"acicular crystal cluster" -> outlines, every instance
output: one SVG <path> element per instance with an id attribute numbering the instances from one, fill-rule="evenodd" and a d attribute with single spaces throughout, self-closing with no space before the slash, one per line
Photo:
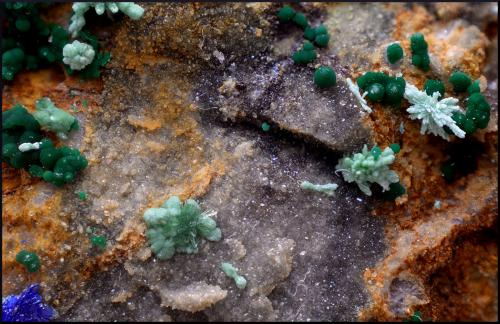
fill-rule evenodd
<path id="1" fill-rule="evenodd" d="M 461 112 L 461 108 L 457 105 L 458 99 L 450 97 L 438 100 L 441 94 L 437 91 L 430 96 L 413 85 L 407 83 L 405 90 L 404 97 L 413 105 L 407 109 L 411 119 L 419 119 L 422 121 L 421 130 L 421 134 L 431 133 L 448 140 L 449 136 L 444 128 L 445 126 L 459 138 L 465 138 L 465 132 L 457 125 L 455 120 L 452 117 L 454 112 Z"/>
<path id="2" fill-rule="evenodd" d="M 399 178 L 396 172 L 390 169 L 389 167 L 395 160 L 394 151 L 391 147 L 387 147 L 383 151 L 376 145 L 370 152 L 365 144 L 361 153 L 357 153 L 350 157 L 349 156 L 342 158 L 336 166 L 336 170 L 341 172 L 344 178 L 344 180 L 350 183 L 355 182 L 363 193 L 369 196 L 373 193 L 370 189 L 370 183 L 378 183 L 383 189 L 383 191 L 389 190 L 390 184 L 399 182 Z"/>
<path id="3" fill-rule="evenodd" d="M 216 222 L 210 217 L 212 213 L 203 212 L 195 200 L 189 199 L 182 203 L 177 196 L 173 196 L 166 201 L 160 208 L 149 208 L 144 214 L 144 219 L 148 228 L 146 235 L 149 241 L 152 250 L 160 260 L 170 259 L 176 252 L 192 254 L 198 252 L 198 242 L 199 238 L 204 238 L 210 241 L 219 241 L 221 238 L 221 230 L 216 226 Z"/>

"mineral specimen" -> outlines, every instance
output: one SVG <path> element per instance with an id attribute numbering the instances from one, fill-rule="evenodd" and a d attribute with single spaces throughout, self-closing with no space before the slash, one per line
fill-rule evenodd
<path id="1" fill-rule="evenodd" d="M 430 67 L 430 59 L 428 53 L 428 45 L 422 33 L 414 33 L 410 39 L 411 43 L 412 59 L 412 64 L 418 67 L 424 71 L 428 71 Z"/>
<path id="2" fill-rule="evenodd" d="M 221 230 L 216 226 L 216 222 L 211 218 L 209 213 L 202 212 L 196 201 L 189 199 L 183 204 L 177 196 L 173 196 L 166 201 L 160 208 L 149 208 L 144 214 L 144 219 L 148 227 L 146 235 L 149 241 L 152 250 L 160 260 L 170 259 L 177 252 L 192 254 L 198 252 L 198 238 L 205 238 L 210 241 L 219 241 L 221 238 Z"/>
<path id="3" fill-rule="evenodd" d="M 25 289 L 20 295 L 8 295 L 2 302 L 2 321 L 9 322 L 47 322 L 52 319 L 53 319 L 56 313 L 49 305 L 44 304 L 42 298 L 38 292 L 39 288 L 39 284 L 32 284 Z"/>
<path id="4" fill-rule="evenodd" d="M 42 129 L 55 132 L 60 139 L 66 139 L 67 135 L 66 134 L 72 130 L 78 129 L 78 122 L 76 118 L 62 109 L 56 107 L 52 101 L 48 98 L 42 98 L 37 101 L 35 105 L 36 109 L 32 116 L 40 123 Z"/>
<path id="5" fill-rule="evenodd" d="M 404 95 L 404 97 L 413 105 L 406 110 L 410 113 L 410 119 L 418 119 L 422 120 L 421 131 L 420 129 L 421 134 L 425 134 L 428 132 L 441 137 L 447 140 L 450 138 L 443 127 L 445 126 L 449 128 L 456 136 L 461 138 L 465 137 L 465 132 L 460 128 L 452 117 L 453 113 L 461 111 L 459 106 L 457 105 L 458 99 L 450 97 L 437 101 L 441 93 L 435 91 L 431 97 L 424 92 L 420 91 L 413 85 L 407 83 Z"/>
<path id="6" fill-rule="evenodd" d="M 226 262 L 222 262 L 221 264 L 221 268 L 226 275 L 232 278 L 235 282 L 236 286 L 240 289 L 245 289 L 247 282 L 245 278 L 237 273 L 237 269 L 231 264 Z"/>
<path id="7" fill-rule="evenodd" d="M 25 250 L 21 250 L 16 256 L 16 261 L 24 265 L 29 272 L 35 272 L 39 270 L 40 266 L 40 260 L 36 253 L 27 251 Z"/>
<path id="8" fill-rule="evenodd" d="M 43 178 L 46 181 L 52 183 L 57 186 L 60 186 L 66 183 L 74 181 L 77 173 L 87 167 L 88 162 L 84 156 L 76 149 L 64 146 L 63 147 L 55 148 L 51 140 L 45 139 L 41 143 L 39 156 L 40 160 L 40 165 L 31 165 L 29 169 L 30 174 L 34 176 Z"/>
<path id="9" fill-rule="evenodd" d="M 383 189 L 383 191 L 389 190 L 389 184 L 398 182 L 399 180 L 397 173 L 389 169 L 389 165 L 393 163 L 395 158 L 393 149 L 386 147 L 383 152 L 376 146 L 369 152 L 365 144 L 361 153 L 357 153 L 350 157 L 345 157 L 340 160 L 336 167 L 336 170 L 341 172 L 346 182 L 356 182 L 362 192 L 369 196 L 372 194 L 369 183 L 378 183 Z"/>
<path id="10" fill-rule="evenodd" d="M 71 18 L 71 22 L 68 28 L 69 32 L 73 35 L 71 36 L 75 38 L 86 23 L 84 15 L 90 8 L 94 7 L 95 11 L 98 15 L 101 15 L 107 10 L 113 14 L 121 11 L 128 16 L 133 20 L 137 20 L 141 18 L 144 13 L 144 9 L 140 6 L 132 2 L 74 2 L 72 8 L 74 13 Z"/>
<path id="11" fill-rule="evenodd" d="M 465 92 L 471 84 L 472 82 L 469 76 L 463 72 L 459 71 L 455 71 L 457 72 L 452 73 L 449 79 L 449 81 L 453 86 L 453 90 L 458 93 L 461 92 Z"/>
<path id="12" fill-rule="evenodd" d="M 439 92 L 440 96 L 440 97 L 444 97 L 445 89 L 444 83 L 438 80 L 428 79 L 424 85 L 424 89 L 427 94 L 427 95 L 432 96 L 434 92 Z"/>
<path id="13" fill-rule="evenodd" d="M 334 86 L 336 83 L 336 75 L 333 69 L 329 67 L 320 67 L 315 71 L 314 76 L 314 82 L 318 87 L 322 88 L 326 88 Z"/>
<path id="14" fill-rule="evenodd" d="M 359 78 L 358 77 L 357 83 L 360 89 L 367 92 L 367 96 L 373 101 L 388 104 L 395 106 L 399 105 L 404 94 L 406 81 L 401 77 L 394 78 L 389 76 L 382 72 L 375 72 L 369 71 Z"/>
<path id="15" fill-rule="evenodd" d="M 63 62 L 68 65 L 74 70 L 82 70 L 91 63 L 95 56 L 95 52 L 93 48 L 88 44 L 80 42 L 77 39 L 72 42 L 65 45 L 63 49 Z"/>
<path id="16" fill-rule="evenodd" d="M 393 43 L 387 47 L 386 53 L 388 61 L 392 64 L 395 64 L 399 62 L 403 57 L 403 50 L 401 46 L 397 43 Z"/>
<path id="17" fill-rule="evenodd" d="M 329 183 L 321 185 L 319 184 L 314 184 L 308 181 L 302 181 L 300 185 L 301 189 L 309 190 L 322 193 L 328 196 L 332 196 L 334 195 L 334 191 L 338 188 L 338 185 L 334 183 Z"/>

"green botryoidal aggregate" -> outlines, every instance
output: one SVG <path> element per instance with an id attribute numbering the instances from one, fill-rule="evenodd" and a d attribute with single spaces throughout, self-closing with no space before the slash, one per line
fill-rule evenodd
<path id="1" fill-rule="evenodd" d="M 427 94 L 427 95 L 432 96 L 434 92 L 439 92 L 442 99 L 444 96 L 445 91 L 445 87 L 444 83 L 439 80 L 428 79 L 424 85 L 424 89 Z"/>
<path id="2" fill-rule="evenodd" d="M 17 105 L 12 108 L 2 112 L 2 160 L 15 168 L 23 168 L 28 170 L 31 175 L 42 178 L 46 181 L 58 186 L 74 181 L 77 173 L 84 169 L 87 165 L 87 160 L 78 150 L 64 146 L 63 147 L 55 148 L 51 140 L 43 137 L 40 131 L 40 125 L 36 119 L 21 105 Z M 38 148 L 22 151 L 18 148 L 22 144 L 30 144 Z"/>
<path id="3" fill-rule="evenodd" d="M 336 75 L 333 69 L 329 67 L 325 67 L 324 66 L 317 68 L 314 74 L 314 82 L 318 87 L 323 88 L 328 88 L 336 85 Z"/>
<path id="4" fill-rule="evenodd" d="M 33 164 L 39 163 L 39 152 L 36 150 L 31 150 L 24 152 L 20 151 L 18 147 L 23 143 L 32 143 L 40 141 L 42 138 L 40 131 L 40 125 L 30 113 L 21 105 L 16 105 L 12 108 L 3 112 L 2 113 L 2 160 L 15 168 L 27 168 Z"/>
<path id="5" fill-rule="evenodd" d="M 374 102 L 381 102 L 385 104 L 389 104 L 397 107 L 400 104 L 404 94 L 406 82 L 402 77 L 398 77 L 394 78 L 389 76 L 382 72 L 372 72 L 370 71 L 361 76 L 357 81 L 359 88 L 366 92 L 369 99 Z"/>
<path id="6" fill-rule="evenodd" d="M 487 127 L 490 119 L 490 112 L 491 108 L 489 104 L 481 93 L 473 93 L 468 99 L 466 113 L 459 112 L 455 112 L 452 117 L 452 118 L 461 129 L 467 133 L 465 134 L 471 135 L 475 133 L 479 129 L 483 129 Z M 445 130 L 449 133 L 451 132 L 445 128 Z"/>
<path id="7" fill-rule="evenodd" d="M 303 29 L 306 29 L 309 25 L 307 18 L 303 13 L 297 12 L 291 7 L 289 6 L 284 6 L 278 11 L 277 15 L 280 21 L 284 23 L 287 22 L 292 22 L 294 23 Z"/>
<path id="8" fill-rule="evenodd" d="M 402 48 L 398 43 L 394 43 L 390 45 L 387 48 L 386 52 L 388 61 L 392 64 L 395 64 L 399 62 L 403 57 L 404 53 Z"/>
<path id="9" fill-rule="evenodd" d="M 480 84 L 479 80 L 475 80 L 475 81 L 471 83 L 471 84 L 467 89 L 468 94 L 471 95 L 475 93 L 481 93 Z"/>
<path id="10" fill-rule="evenodd" d="M 452 73 L 448 81 L 452 84 L 454 92 L 458 93 L 467 91 L 470 85 L 471 87 L 472 82 L 469 76 L 465 73 L 460 71 L 457 71 Z"/>
<path id="11" fill-rule="evenodd" d="M 24 69 L 32 70 L 46 66 L 53 63 L 63 63 L 63 47 L 70 42 L 70 34 L 60 25 L 46 22 L 40 18 L 40 10 L 50 6 L 45 3 L 15 3 L 0 4 L 5 13 L 5 21 L 2 38 L 2 80 L 13 80 L 15 75 Z M 82 31 L 78 38 L 92 46 L 97 54 L 91 64 L 81 71 L 77 71 L 78 75 L 84 79 L 97 78 L 100 74 L 99 69 L 106 64 L 110 57 L 109 53 L 98 52 L 99 46 L 97 39 L 87 31 Z M 75 73 L 68 66 L 64 65 L 69 74 Z"/>
<path id="12" fill-rule="evenodd" d="M 327 47 L 330 39 L 327 29 L 323 24 L 315 28 L 310 26 L 306 16 L 300 12 L 296 12 L 291 6 L 284 6 L 277 13 L 278 18 L 282 23 L 293 22 L 304 30 L 304 37 L 308 40 L 304 43 L 303 47 L 291 56 L 295 64 L 306 64 L 310 63 L 316 59 L 316 52 L 314 48 L 314 45 L 318 47 Z"/>
<path id="13" fill-rule="evenodd" d="M 312 42 L 314 42 L 315 45 L 319 47 L 326 47 L 328 44 L 330 37 L 326 28 L 324 25 L 321 25 L 315 28 L 309 27 L 305 28 L 304 34 L 304 38 Z"/>
<path id="14" fill-rule="evenodd" d="M 294 9 L 292 7 L 288 6 L 284 6 L 279 10 L 277 15 L 280 21 L 283 22 L 289 22 L 292 20 L 296 13 Z"/>
<path id="15" fill-rule="evenodd" d="M 30 174 L 36 177 L 40 177 L 44 180 L 58 186 L 74 181 L 77 174 L 79 172 L 87 167 L 88 163 L 86 159 L 79 151 L 79 150 L 64 146 L 58 148 L 54 147 L 52 141 L 45 138 L 40 146 L 40 165 L 31 165 L 29 169 Z"/>
<path id="16" fill-rule="evenodd" d="M 301 49 L 296 52 L 292 55 L 292 60 L 297 64 L 307 64 L 313 62 L 316 58 L 317 57 L 316 52 L 312 43 L 308 41 L 306 41 Z"/>
<path id="17" fill-rule="evenodd" d="M 412 64 L 417 67 L 424 71 L 424 72 L 430 70 L 430 59 L 428 53 L 428 45 L 422 33 L 416 33 L 411 36 L 410 40 L 411 44 L 412 60 Z"/>
<path id="18" fill-rule="evenodd" d="M 8 3 L 2 5 L 6 15 L 6 21 L 2 43 L 2 79 L 7 80 L 12 80 L 17 73 L 24 69 L 32 70 L 54 62 L 60 62 L 62 59 L 62 48 L 69 40 L 69 35 L 63 27 L 59 25 L 45 22 L 40 18 L 39 10 L 47 6 L 47 4 L 33 3 Z"/>

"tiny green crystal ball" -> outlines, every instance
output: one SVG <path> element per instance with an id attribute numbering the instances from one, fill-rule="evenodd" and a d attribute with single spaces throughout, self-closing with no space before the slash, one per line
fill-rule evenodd
<path id="1" fill-rule="evenodd" d="M 305 29 L 310 26 L 309 25 L 307 18 L 304 14 L 300 13 L 297 13 L 293 16 L 292 21 L 303 29 Z"/>
<path id="2" fill-rule="evenodd" d="M 292 7 L 288 6 L 283 6 L 279 11 L 277 15 L 279 19 L 283 22 L 287 22 L 291 20 L 295 15 L 296 13 L 294 9 Z"/>
<path id="3" fill-rule="evenodd" d="M 444 97 L 445 89 L 444 83 L 439 80 L 428 79 L 424 85 L 424 89 L 427 94 L 427 95 L 432 96 L 434 92 L 439 92 L 441 96 L 441 98 Z"/>
<path id="4" fill-rule="evenodd" d="M 314 76 L 314 82 L 318 87 L 323 88 L 327 88 L 335 85 L 336 83 L 336 75 L 332 68 L 328 67 L 320 67 L 315 71 Z"/>
<path id="5" fill-rule="evenodd" d="M 25 266 L 28 271 L 32 273 L 38 271 L 40 267 L 40 260 L 36 253 L 27 251 L 25 250 L 21 250 L 16 256 L 16 261 L 20 263 Z"/>
<path id="6" fill-rule="evenodd" d="M 397 43 L 396 43 L 389 45 L 387 48 L 387 55 L 388 61 L 392 64 L 394 64 L 401 60 L 403 56 L 403 50 L 401 46 Z"/>
<path id="7" fill-rule="evenodd" d="M 470 78 L 466 73 L 459 71 L 452 73 L 449 80 L 449 81 L 453 86 L 454 91 L 457 92 L 465 92 L 472 82 Z"/>
<path id="8" fill-rule="evenodd" d="M 382 84 L 378 83 L 373 83 L 368 89 L 368 93 L 367 95 L 369 99 L 375 102 L 378 102 L 382 100 L 384 96 L 385 90 L 384 86 Z"/>

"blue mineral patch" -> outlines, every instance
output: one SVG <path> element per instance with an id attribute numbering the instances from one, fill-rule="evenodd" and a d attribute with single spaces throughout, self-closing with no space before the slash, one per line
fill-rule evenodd
<path id="1" fill-rule="evenodd" d="M 8 295 L 2 302 L 2 321 L 7 322 L 46 322 L 52 319 L 56 312 L 49 306 L 43 303 L 42 297 L 38 294 L 39 284 L 33 284 L 28 287 L 19 295 Z"/>

